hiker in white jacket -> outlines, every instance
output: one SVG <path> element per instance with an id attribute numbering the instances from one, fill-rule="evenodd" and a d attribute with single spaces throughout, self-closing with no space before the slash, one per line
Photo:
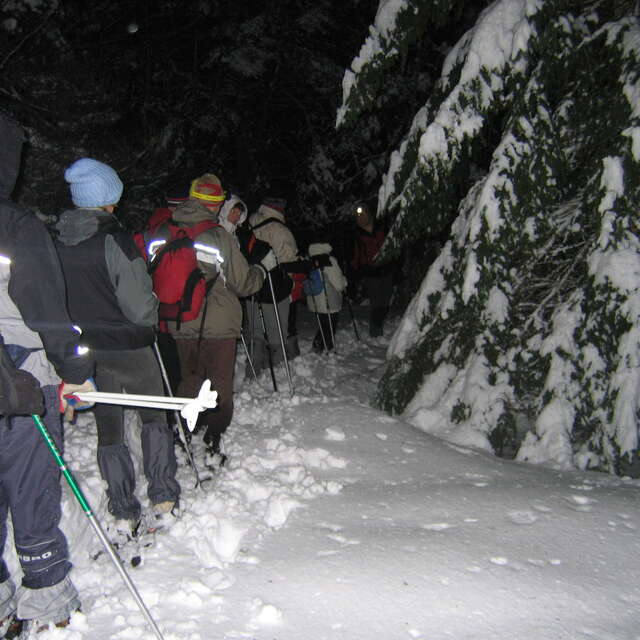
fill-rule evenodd
<path id="1" fill-rule="evenodd" d="M 347 281 L 335 257 L 331 256 L 332 248 L 329 243 L 314 243 L 309 245 L 308 252 L 310 259 L 318 263 L 318 273 L 311 277 L 316 279 L 317 288 L 310 286 L 306 288 L 308 309 L 318 315 L 319 327 L 313 342 L 313 349 L 318 352 L 334 349 L 335 333 L 338 327 L 339 315 L 342 307 L 343 293 L 347 285 Z"/>

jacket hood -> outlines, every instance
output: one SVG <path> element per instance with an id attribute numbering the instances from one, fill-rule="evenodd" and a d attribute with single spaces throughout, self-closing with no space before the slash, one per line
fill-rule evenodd
<path id="1" fill-rule="evenodd" d="M 332 248 L 330 244 L 326 243 L 314 243 L 309 245 L 308 252 L 309 256 L 314 256 L 318 255 L 329 254 L 332 252 Z"/>
<path id="2" fill-rule="evenodd" d="M 245 203 L 238 197 L 232 194 L 224 203 L 219 213 L 219 222 L 229 233 L 235 233 L 236 227 L 242 225 L 245 221 L 247 217 L 247 208 Z M 230 223 L 228 220 L 228 215 L 230 212 L 238 203 L 244 206 L 244 210 L 240 217 L 239 221 L 235 224 Z"/>
<path id="3" fill-rule="evenodd" d="M 188 224 L 192 224 L 207 220 L 218 222 L 218 214 L 216 214 L 195 199 L 190 199 L 177 207 L 173 213 L 172 219 L 176 222 L 180 222 Z"/>
<path id="4" fill-rule="evenodd" d="M 58 234 L 57 238 L 60 243 L 69 246 L 73 246 L 93 236 L 98 230 L 102 221 L 106 222 L 113 219 L 113 215 L 99 209 L 82 209 L 77 209 L 67 210 L 61 214 L 58 221 L 54 227 Z"/>
<path id="5" fill-rule="evenodd" d="M 9 199 L 15 187 L 20 167 L 20 160 L 22 148 L 24 141 L 24 135 L 22 129 L 16 124 L 0 115 L 0 140 L 3 142 L 0 145 L 0 198 Z"/>
<path id="6" fill-rule="evenodd" d="M 257 212 L 252 215 L 250 219 L 250 224 L 253 226 L 258 223 L 268 218 L 276 218 L 280 221 L 284 223 L 285 221 L 285 217 L 283 213 L 264 204 L 259 207 Z"/>

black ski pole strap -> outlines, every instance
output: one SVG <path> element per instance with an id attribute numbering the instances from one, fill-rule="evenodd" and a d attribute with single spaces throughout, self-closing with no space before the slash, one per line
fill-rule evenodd
<path id="1" fill-rule="evenodd" d="M 197 347 L 197 353 L 196 366 L 197 364 L 197 359 L 199 359 L 199 355 L 201 343 L 203 338 L 204 329 L 208 306 L 208 299 L 209 293 L 213 287 L 218 278 L 220 274 L 218 272 L 215 277 L 207 281 L 205 288 L 205 294 L 203 303 L 204 307 L 201 315 L 201 319 L 198 336 Z"/>
<path id="2" fill-rule="evenodd" d="M 286 223 L 274 217 L 270 217 L 250 227 L 251 231 L 253 231 L 274 222 L 286 227 Z"/>

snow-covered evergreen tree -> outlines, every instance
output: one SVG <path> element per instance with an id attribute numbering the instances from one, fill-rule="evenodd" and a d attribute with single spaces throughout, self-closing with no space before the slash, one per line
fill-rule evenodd
<path id="1" fill-rule="evenodd" d="M 638 222 L 640 183 L 640 28 L 632 1 L 498 0 L 483 10 L 477 21 L 446 56 L 438 84 L 426 104 L 418 111 L 403 142 L 392 155 L 379 194 L 379 213 L 394 219 L 384 253 L 391 255 L 416 242 L 448 231 L 448 242 L 424 277 L 389 347 L 389 364 L 379 386 L 377 403 L 392 413 L 402 413 L 419 428 L 525 460 L 619 470 L 620 456 L 637 452 L 640 391 L 640 230 Z M 436 14 L 443 20 L 459 3 L 383 0 L 369 37 L 343 81 L 344 99 L 338 114 L 338 126 L 353 122 L 371 105 L 386 73 L 392 73 L 406 37 L 427 37 L 427 26 Z M 423 25 L 418 35 L 408 24 Z"/>

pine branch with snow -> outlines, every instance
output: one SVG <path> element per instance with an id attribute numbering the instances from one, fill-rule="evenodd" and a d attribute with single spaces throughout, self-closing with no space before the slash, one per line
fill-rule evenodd
<path id="1" fill-rule="evenodd" d="M 436 90 L 416 117 L 402 144 L 392 156 L 379 195 L 379 210 L 395 217 L 386 249 L 387 256 L 420 239 L 449 228 L 449 240 L 421 283 L 391 343 L 388 368 L 379 386 L 377 402 L 388 411 L 403 414 L 417 426 L 455 441 L 474 442 L 477 446 L 518 455 L 518 459 L 619 470 L 620 456 L 636 451 L 640 366 L 638 349 L 640 258 L 637 218 L 638 190 L 638 64 L 640 41 L 637 18 L 620 15 L 619 7 L 533 0 L 501 1 L 491 4 L 449 54 Z"/>

